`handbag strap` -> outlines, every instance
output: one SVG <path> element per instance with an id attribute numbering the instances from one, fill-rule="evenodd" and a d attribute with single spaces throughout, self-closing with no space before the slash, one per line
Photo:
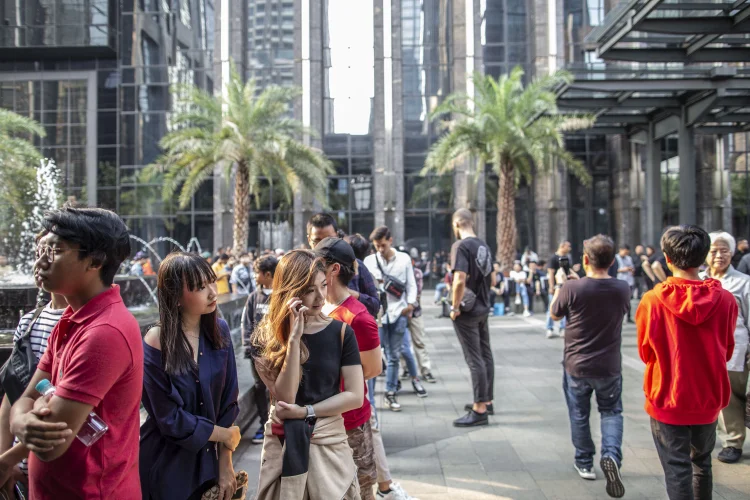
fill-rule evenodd
<path id="1" fill-rule="evenodd" d="M 22 340 L 30 337 L 31 332 L 34 324 L 39 317 L 46 306 L 41 306 L 34 310 L 34 312 L 28 324 L 27 325 L 23 334 L 19 340 Z"/>

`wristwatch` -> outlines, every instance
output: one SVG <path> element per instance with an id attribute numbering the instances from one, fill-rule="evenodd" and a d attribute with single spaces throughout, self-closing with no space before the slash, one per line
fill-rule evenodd
<path id="1" fill-rule="evenodd" d="M 315 412 L 312 405 L 306 405 L 307 413 L 307 415 L 304 421 L 310 425 L 314 425 L 316 422 L 317 418 L 315 414 Z"/>

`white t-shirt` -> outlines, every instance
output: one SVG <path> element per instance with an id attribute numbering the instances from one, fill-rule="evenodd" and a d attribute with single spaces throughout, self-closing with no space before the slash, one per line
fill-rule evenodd
<path id="1" fill-rule="evenodd" d="M 524 271 L 518 271 L 512 270 L 514 271 L 510 271 L 510 279 L 515 282 L 524 282 L 527 278 L 527 273 Z"/>

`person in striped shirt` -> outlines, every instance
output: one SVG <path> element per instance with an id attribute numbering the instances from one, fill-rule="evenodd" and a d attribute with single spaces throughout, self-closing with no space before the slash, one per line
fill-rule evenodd
<path id="1" fill-rule="evenodd" d="M 3 490 L 10 494 L 9 498 L 14 498 L 12 491 L 17 480 L 26 486 L 28 473 L 27 460 L 28 450 L 19 443 L 11 433 L 10 428 L 10 414 L 11 404 L 6 393 L 3 397 L 0 407 L 0 458 L 0 484 Z M 14 343 L 19 341 L 27 331 L 29 324 L 33 319 L 30 332 L 30 341 L 32 349 L 38 362 L 46 350 L 49 337 L 68 305 L 64 296 L 52 293 L 52 299 L 34 320 L 35 311 L 28 312 L 21 318 L 13 338 Z"/>

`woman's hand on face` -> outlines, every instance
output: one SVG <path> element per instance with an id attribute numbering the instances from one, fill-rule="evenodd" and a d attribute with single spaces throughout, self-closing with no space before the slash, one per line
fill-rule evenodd
<path id="1" fill-rule="evenodd" d="M 286 303 L 291 313 L 290 318 L 291 327 L 290 332 L 290 341 L 293 337 L 296 341 L 300 339 L 304 330 L 304 315 L 308 308 L 304 306 L 302 300 L 296 297 L 291 299 Z"/>
<path id="2" fill-rule="evenodd" d="M 284 420 L 295 419 L 303 419 L 307 416 L 307 412 L 306 408 L 295 404 L 291 404 L 281 401 L 276 403 L 275 412 L 275 417 L 274 421 L 279 424 L 282 424 Z"/>
<path id="3" fill-rule="evenodd" d="M 218 480 L 219 492 L 219 500 L 230 500 L 236 491 L 237 487 L 236 475 L 230 460 L 226 462 L 220 463 Z"/>

